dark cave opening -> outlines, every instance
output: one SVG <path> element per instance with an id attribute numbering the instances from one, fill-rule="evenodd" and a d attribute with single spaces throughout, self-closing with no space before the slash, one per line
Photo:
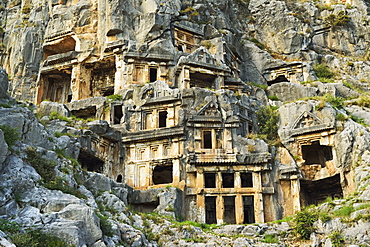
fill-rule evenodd
<path id="1" fill-rule="evenodd" d="M 340 175 L 338 174 L 331 177 L 313 181 L 311 180 L 300 180 L 300 184 L 301 190 L 300 192 L 302 200 L 301 203 L 306 206 L 309 205 L 315 205 L 324 202 L 328 198 L 343 198 L 343 193 L 342 188 L 340 182 Z"/>

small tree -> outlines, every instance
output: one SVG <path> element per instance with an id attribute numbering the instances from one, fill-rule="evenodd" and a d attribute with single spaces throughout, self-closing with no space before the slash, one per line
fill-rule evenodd
<path id="1" fill-rule="evenodd" d="M 278 112 L 273 107 L 263 106 L 257 112 L 257 118 L 259 129 L 259 133 L 265 137 L 266 141 L 275 141 L 279 140 L 278 131 L 278 119 L 279 121 Z"/>
<path id="2" fill-rule="evenodd" d="M 315 230 L 313 225 L 316 220 L 318 220 L 318 215 L 317 213 L 312 211 L 312 210 L 305 209 L 305 210 L 299 212 L 295 215 L 293 220 L 294 224 L 293 229 L 296 235 L 298 235 L 301 239 L 308 240 L 310 237 L 311 233 Z"/>

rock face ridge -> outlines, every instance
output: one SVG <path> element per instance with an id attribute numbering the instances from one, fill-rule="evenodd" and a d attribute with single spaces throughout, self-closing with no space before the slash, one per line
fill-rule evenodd
<path id="1" fill-rule="evenodd" d="M 306 206 L 324 202 L 328 198 L 340 198 L 356 194 L 357 199 L 322 204 L 319 210 L 340 210 L 344 205 L 355 208 L 345 223 L 336 219 L 315 222 L 317 231 L 311 235 L 312 246 L 334 243 L 333 234 L 338 231 L 348 244 L 368 245 L 368 210 L 365 206 L 369 199 L 368 178 L 369 152 L 369 98 L 368 25 L 367 1 L 260 1 L 166 1 L 149 0 L 145 1 L 84 1 L 72 2 L 24 1 L 0 2 L 0 63 L 8 72 L 0 70 L 0 123 L 17 129 L 16 143 L 9 143 L 9 129 L 0 126 L 0 173 L 2 183 L 0 193 L 0 217 L 20 223 L 23 228 L 35 226 L 43 231 L 62 238 L 74 246 L 155 246 L 192 245 L 201 241 L 224 246 L 254 246 L 260 244 L 262 234 L 283 235 L 279 240 L 282 246 L 293 241 L 286 233 L 291 231 L 291 224 L 264 224 L 296 213 Z M 42 176 L 30 163 L 30 151 L 55 164 L 55 183 L 60 183 L 58 188 L 38 183 Z M 184 228 L 165 218 L 158 219 L 148 216 L 148 212 L 210 224 L 235 224 L 220 227 L 207 234 L 197 227 Z M 276 123 L 270 126 L 283 145 L 275 147 L 259 134 L 269 123 L 277 106 L 279 115 Z M 33 115 L 34 105 L 18 102 L 14 99 L 38 103 L 37 113 L 44 116 L 39 120 Z M 1 245 L 11 246 L 10 239 L 0 231 Z M 266 115 L 262 115 L 263 109 L 272 110 Z M 235 237 L 221 238 L 218 234 Z"/>

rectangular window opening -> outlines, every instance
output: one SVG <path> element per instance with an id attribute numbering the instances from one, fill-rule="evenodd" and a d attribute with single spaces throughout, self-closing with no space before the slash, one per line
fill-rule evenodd
<path id="1" fill-rule="evenodd" d="M 212 149 L 212 132 L 210 131 L 203 131 L 203 148 L 206 149 Z"/>
<path id="2" fill-rule="evenodd" d="M 122 116 L 123 118 L 122 105 L 115 105 L 114 108 L 113 123 L 114 124 L 120 124 L 121 122 Z"/>
<path id="3" fill-rule="evenodd" d="M 155 82 L 157 79 L 157 68 L 150 68 L 150 82 Z"/>
<path id="4" fill-rule="evenodd" d="M 205 188 L 216 188 L 216 173 L 204 173 Z"/>
<path id="5" fill-rule="evenodd" d="M 234 174 L 232 173 L 222 173 L 222 187 L 225 188 L 234 188 Z"/>
<path id="6" fill-rule="evenodd" d="M 241 187 L 253 187 L 252 173 L 242 173 L 240 174 L 241 178 Z"/>
<path id="7" fill-rule="evenodd" d="M 166 122 L 167 124 L 167 111 L 160 111 L 159 114 L 159 128 L 167 127 Z"/>

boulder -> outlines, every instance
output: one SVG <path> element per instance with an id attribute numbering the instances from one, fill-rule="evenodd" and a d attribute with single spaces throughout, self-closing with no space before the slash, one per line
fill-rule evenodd
<path id="1" fill-rule="evenodd" d="M 109 127 L 109 123 L 107 121 L 101 120 L 97 120 L 87 123 L 87 125 L 91 131 L 92 131 L 97 134 L 103 134 L 107 132 Z"/>
<path id="2" fill-rule="evenodd" d="M 288 102 L 293 101 L 304 98 L 309 97 L 317 96 L 318 92 L 318 89 L 313 87 L 304 86 L 300 84 L 287 82 L 279 82 L 281 83 L 277 83 L 270 86 L 267 91 L 269 96 L 271 95 L 279 97 L 278 98 L 278 99 L 285 102 L 288 101 Z"/>
<path id="3" fill-rule="evenodd" d="M 102 238 L 102 232 L 99 226 L 99 218 L 95 215 L 94 210 L 89 207 L 85 205 L 77 204 L 71 204 L 58 213 L 59 223 L 58 221 L 48 226 L 49 230 L 50 230 L 56 235 L 67 241 L 69 243 L 73 243 L 77 246 L 82 246 L 85 244 L 90 246 Z"/>
<path id="4" fill-rule="evenodd" d="M 56 111 L 59 115 L 66 116 L 70 116 L 70 113 L 66 105 L 56 102 L 44 101 L 40 103 L 40 104 L 37 111 L 38 113 L 44 116 L 48 116 L 52 114 L 50 113 L 55 113 Z"/>

